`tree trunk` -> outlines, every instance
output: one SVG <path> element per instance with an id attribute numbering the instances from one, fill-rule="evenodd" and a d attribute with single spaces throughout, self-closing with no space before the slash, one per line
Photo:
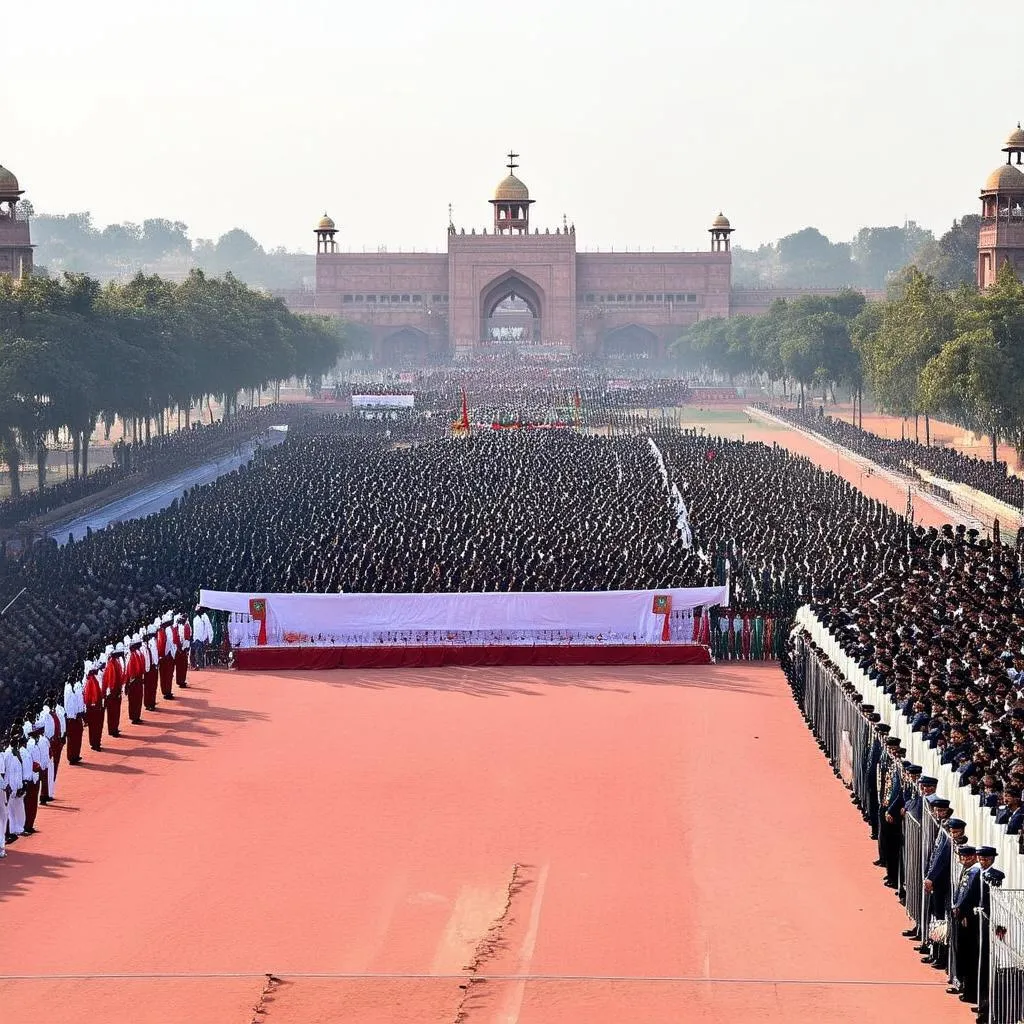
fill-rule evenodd
<path id="1" fill-rule="evenodd" d="M 37 445 L 36 452 L 37 480 L 37 484 L 39 492 L 43 491 L 46 485 L 47 472 L 48 450 L 44 440 L 40 440 Z"/>
<path id="2" fill-rule="evenodd" d="M 82 430 L 81 455 L 82 476 L 87 478 L 88 472 L 88 458 L 91 433 L 91 429 Z"/>
<path id="3" fill-rule="evenodd" d="M 994 465 L 998 460 L 997 454 L 998 442 L 998 436 L 997 432 L 994 428 L 991 433 L 991 441 L 992 461 Z"/>
<path id="4" fill-rule="evenodd" d="M 186 430 L 190 429 L 190 420 L 192 408 L 191 399 L 185 409 L 185 428 Z"/>
<path id="5" fill-rule="evenodd" d="M 214 413 L 213 413 L 211 396 L 207 395 L 207 408 L 211 426 L 214 422 Z"/>
<path id="6" fill-rule="evenodd" d="M 926 446 L 930 446 L 930 416 L 926 413 L 924 416 L 925 429 L 926 441 Z"/>
<path id="7" fill-rule="evenodd" d="M 73 459 L 73 471 L 75 480 L 80 478 L 80 433 L 76 430 L 70 430 Z"/>
<path id="8" fill-rule="evenodd" d="M 802 411 L 804 407 L 804 384 L 802 380 L 800 382 L 800 392 L 799 397 L 798 408 Z"/>
<path id="9" fill-rule="evenodd" d="M 915 443 L 919 443 L 919 415 L 915 413 L 914 418 L 914 439 Z"/>
<path id="10" fill-rule="evenodd" d="M 18 498 L 21 492 L 20 483 L 20 453 L 14 431 L 7 427 L 0 434 L 0 442 L 2 446 L 4 458 L 8 467 L 11 498 Z"/>

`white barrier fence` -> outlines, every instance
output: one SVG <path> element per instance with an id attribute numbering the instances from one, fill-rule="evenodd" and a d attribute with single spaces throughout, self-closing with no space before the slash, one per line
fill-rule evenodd
<path id="1" fill-rule="evenodd" d="M 999 850 L 999 865 L 1006 875 L 1005 885 L 1007 889 L 1024 889 L 1024 858 L 1019 854 L 1017 836 L 1007 836 L 1004 827 L 996 823 L 989 810 L 981 806 L 968 787 L 961 787 L 959 777 L 950 765 L 941 763 L 939 751 L 931 747 L 920 732 L 912 732 L 909 723 L 889 696 L 860 667 L 856 661 L 844 652 L 835 638 L 808 607 L 804 606 L 797 611 L 796 620 L 810 635 L 812 639 L 863 697 L 865 702 L 873 705 L 882 719 L 903 742 L 909 759 L 922 767 L 925 774 L 939 779 L 938 791 L 950 800 L 956 816 L 966 822 L 968 835 L 974 845 L 990 845 Z"/>

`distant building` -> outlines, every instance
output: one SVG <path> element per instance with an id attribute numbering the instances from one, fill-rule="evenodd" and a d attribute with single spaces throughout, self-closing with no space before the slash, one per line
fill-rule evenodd
<path id="1" fill-rule="evenodd" d="M 731 224 L 721 213 L 711 222 L 708 252 L 578 252 L 575 226 L 565 221 L 554 229 L 531 227 L 532 200 L 527 187 L 514 173 L 516 154 L 509 154 L 508 174 L 497 186 L 490 201 L 493 218 L 491 231 L 448 227 L 446 253 L 357 253 L 340 251 L 336 224 L 326 213 L 317 226 L 316 283 L 312 303 L 285 296 L 294 308 L 342 317 L 367 328 L 376 358 L 424 358 L 436 355 L 466 355 L 510 345 L 579 353 L 660 355 L 685 327 L 702 319 L 730 315 Z"/>
<path id="2" fill-rule="evenodd" d="M 31 274 L 33 263 L 33 251 L 28 220 L 19 216 L 17 205 L 23 193 L 14 174 L 0 164 L 0 275 L 10 275 L 17 279 Z"/>
<path id="3" fill-rule="evenodd" d="M 1020 169 L 1024 152 L 1024 130 L 1018 122 L 1017 128 L 1008 136 L 1002 150 L 1006 155 L 1006 161 L 989 175 L 981 191 L 982 215 L 978 244 L 977 285 L 982 289 L 990 287 L 995 281 L 999 268 L 1007 262 L 1013 266 L 1019 278 L 1024 279 L 1024 174 Z"/>

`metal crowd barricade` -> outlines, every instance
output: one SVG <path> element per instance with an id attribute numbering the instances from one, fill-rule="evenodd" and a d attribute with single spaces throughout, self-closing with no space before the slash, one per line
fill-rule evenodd
<path id="1" fill-rule="evenodd" d="M 988 996 L 988 1024 L 1019 1024 L 1024 1018 L 1024 890 L 1005 890 L 990 887 L 990 914 L 988 924 L 989 981 Z"/>
<path id="2" fill-rule="evenodd" d="M 902 877 L 905 896 L 905 908 L 908 916 L 920 929 L 923 909 L 923 877 L 922 822 L 908 812 L 903 819 Z M 923 812 L 926 817 L 930 817 L 927 812 Z"/>
<path id="3" fill-rule="evenodd" d="M 923 940 L 927 939 L 931 915 L 930 896 L 923 891 L 924 877 L 935 845 L 935 841 L 938 833 L 938 824 L 929 810 L 923 808 L 921 824 L 921 868 L 922 890 L 921 903 L 917 917 L 918 931 Z"/>
<path id="4" fill-rule="evenodd" d="M 852 778 L 847 780 L 863 806 L 867 806 L 869 781 L 866 775 L 866 759 L 872 731 L 848 693 L 842 687 L 843 676 L 824 664 L 823 656 L 815 651 L 806 637 L 798 636 L 794 653 L 794 687 L 796 698 L 811 728 L 834 767 L 844 776 L 852 761 Z M 987 943 L 979 943 L 979 991 L 989 1024 L 1024 1024 L 1024 889 L 1008 890 L 990 887 L 990 913 L 986 922 L 983 915 L 978 927 L 986 930 Z M 931 898 L 924 890 L 924 876 L 934 847 L 939 825 L 924 806 L 920 823 L 911 814 L 904 817 L 901 868 L 908 917 L 917 924 L 918 933 L 926 943 L 932 926 Z M 968 833 L 973 844 L 992 841 L 989 815 L 982 809 L 976 817 L 969 812 Z M 952 913 L 946 912 L 949 979 L 955 979 L 957 972 Z M 963 870 L 954 848 L 950 852 L 950 904 L 955 897 Z"/>
<path id="5" fill-rule="evenodd" d="M 964 868 L 957 853 L 957 846 L 953 844 L 950 849 L 949 906 L 946 913 L 948 957 L 947 966 L 947 976 L 951 983 L 957 979 L 957 952 L 954 937 L 956 929 L 956 920 L 952 907 L 952 903 L 957 897 L 959 886 L 965 872 Z"/>

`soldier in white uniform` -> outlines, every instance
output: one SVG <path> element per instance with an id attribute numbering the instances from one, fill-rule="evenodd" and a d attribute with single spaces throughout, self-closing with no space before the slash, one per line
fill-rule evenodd
<path id="1" fill-rule="evenodd" d="M 7 810 L 10 791 L 6 781 L 6 760 L 0 753 L 0 858 L 6 857 Z"/>
<path id="2" fill-rule="evenodd" d="M 24 784 L 21 757 L 12 737 L 12 741 L 4 751 L 5 772 L 6 784 L 10 791 L 7 812 L 7 842 L 13 842 L 24 833 Z"/>

